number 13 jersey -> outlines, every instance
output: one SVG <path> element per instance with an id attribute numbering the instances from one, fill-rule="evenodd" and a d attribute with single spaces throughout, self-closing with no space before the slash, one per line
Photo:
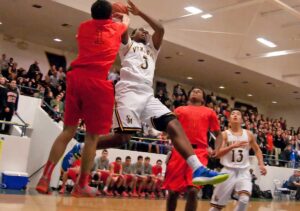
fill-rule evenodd
<path id="1" fill-rule="evenodd" d="M 229 146 L 236 143 L 236 142 L 245 141 L 249 142 L 247 146 L 239 148 L 235 148 L 223 156 L 222 156 L 220 161 L 221 163 L 224 167 L 233 168 L 237 168 L 241 169 L 248 168 L 250 165 L 249 154 L 250 146 L 250 140 L 247 131 L 243 129 L 243 132 L 241 136 L 237 136 L 232 134 L 231 130 L 226 130 L 227 140 L 226 146 Z"/>
<path id="2" fill-rule="evenodd" d="M 152 37 L 150 37 L 148 44 L 139 43 L 134 41 L 129 38 L 128 43 L 125 45 L 121 44 L 119 52 L 122 67 L 120 72 L 120 76 L 121 80 L 126 81 L 138 82 L 152 86 L 155 68 L 156 61 L 158 56 L 159 50 L 156 50 L 153 44 Z"/>

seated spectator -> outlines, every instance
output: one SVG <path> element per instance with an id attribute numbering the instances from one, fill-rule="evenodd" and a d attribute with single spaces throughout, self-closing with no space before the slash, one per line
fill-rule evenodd
<path id="1" fill-rule="evenodd" d="M 299 170 L 295 170 L 293 175 L 289 178 L 287 185 L 288 189 L 292 190 L 296 190 L 297 191 L 296 196 L 296 200 L 300 200 L 300 172 Z"/>
<path id="2" fill-rule="evenodd" d="M 134 165 L 133 163 L 133 171 L 137 178 L 137 182 L 138 188 L 137 186 L 138 190 L 137 193 L 139 197 L 143 197 L 146 195 L 143 192 L 145 180 L 148 178 L 144 176 L 144 169 L 143 160 L 143 156 L 138 156 L 137 161 Z"/>
<path id="3" fill-rule="evenodd" d="M 56 106 L 56 112 L 61 113 L 63 113 L 64 108 L 64 104 L 63 103 L 61 100 L 62 100 L 62 94 L 61 96 L 60 94 L 56 96 L 56 98 L 51 100 L 50 104 L 52 108 L 55 108 Z"/>

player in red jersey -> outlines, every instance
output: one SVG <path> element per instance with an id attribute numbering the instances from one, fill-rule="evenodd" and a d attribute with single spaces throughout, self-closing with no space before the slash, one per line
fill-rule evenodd
<path id="1" fill-rule="evenodd" d="M 117 190 L 123 185 L 124 181 L 123 170 L 122 165 L 122 161 L 120 157 L 117 157 L 115 161 L 116 162 L 111 163 L 110 166 L 111 181 L 110 187 L 115 188 L 114 192 L 113 190 L 114 195 L 117 195 Z M 123 193 L 126 195 L 124 192 Z"/>
<path id="2" fill-rule="evenodd" d="M 156 165 L 155 164 L 152 168 L 153 180 L 153 185 L 152 189 L 153 193 L 155 193 L 157 197 L 160 197 L 161 191 L 161 187 L 163 182 L 162 169 L 162 160 L 157 160 Z"/>
<path id="3" fill-rule="evenodd" d="M 207 134 L 210 130 L 217 138 L 216 142 L 221 143 L 222 139 L 219 122 L 215 112 L 211 109 L 204 106 L 205 92 L 199 88 L 193 88 L 189 94 L 189 105 L 185 106 L 179 107 L 174 111 L 194 149 L 196 155 L 205 166 L 208 162 L 208 145 Z M 180 192 L 184 191 L 188 191 L 186 207 L 185 210 L 193 211 L 197 210 L 197 196 L 199 189 L 199 187 L 194 186 L 192 182 L 192 171 L 177 151 L 173 148 L 172 153 L 167 165 L 167 169 L 165 177 L 164 188 L 165 189 L 169 190 L 169 195 L 167 201 L 167 211 L 176 211 L 177 201 Z"/>
<path id="4" fill-rule="evenodd" d="M 121 43 L 121 37 L 127 30 L 129 22 L 128 16 L 124 14 L 115 14 L 121 19 L 121 23 L 112 21 L 112 7 L 111 3 L 105 0 L 97 0 L 91 7 L 92 20 L 87 21 L 81 24 L 78 31 L 77 38 L 79 54 L 76 60 L 71 63 L 71 70 L 67 74 L 67 80 L 66 103 L 64 118 L 64 128 L 61 134 L 58 136 L 53 145 L 41 179 L 37 185 L 36 190 L 41 193 L 48 193 L 49 185 L 52 173 L 55 166 L 63 154 L 67 145 L 74 136 L 77 130 L 78 124 L 80 118 L 84 119 L 87 128 L 87 132 L 85 138 L 85 144 L 82 155 L 81 172 L 78 181 L 75 185 L 71 195 L 78 197 L 83 196 L 94 196 L 98 194 L 97 190 L 88 186 L 90 171 L 93 165 L 93 161 L 98 143 L 99 135 L 109 133 L 111 127 L 114 102 L 114 90 L 112 82 L 106 80 L 109 70 L 114 62 Z"/>

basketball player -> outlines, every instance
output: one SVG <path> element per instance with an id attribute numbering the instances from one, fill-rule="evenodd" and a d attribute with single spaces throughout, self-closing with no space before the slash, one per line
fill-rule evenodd
<path id="1" fill-rule="evenodd" d="M 48 193 L 49 185 L 52 173 L 55 166 L 64 152 L 67 145 L 74 136 L 76 132 L 80 118 L 84 119 L 87 132 L 85 138 L 85 144 L 82 155 L 81 172 L 78 181 L 73 188 L 72 195 L 77 197 L 84 196 L 94 196 L 98 194 L 97 189 L 88 186 L 90 171 L 92 167 L 98 141 L 99 135 L 109 133 L 111 125 L 114 101 L 114 90 L 112 82 L 106 80 L 109 71 L 115 59 L 120 46 L 122 34 L 127 30 L 129 22 L 128 16 L 124 14 L 117 14 L 120 19 L 121 16 L 121 22 L 112 22 L 112 7 L 111 3 L 105 0 L 98 0 L 91 6 L 91 14 L 93 19 L 82 23 L 79 28 L 77 37 L 79 54 L 76 60 L 71 63 L 71 70 L 67 74 L 66 108 L 64 116 L 64 128 L 62 132 L 55 141 L 52 147 L 49 158 L 45 167 L 42 177 L 37 185 L 36 190 L 41 193 Z"/>
<path id="2" fill-rule="evenodd" d="M 164 34 L 164 28 L 160 22 L 150 17 L 146 14 L 138 9 L 130 0 L 128 0 L 129 10 L 133 15 L 139 16 L 147 22 L 154 30 L 154 34 L 150 36 L 148 31 L 143 28 L 139 28 L 133 31 L 130 37 L 127 32 L 122 35 L 122 43 L 119 54 L 120 55 L 122 67 L 120 73 L 120 80 L 115 86 L 116 93 L 115 97 L 116 101 L 116 105 L 114 119 L 114 129 L 116 133 L 126 134 L 139 131 L 141 130 L 141 122 L 145 122 L 153 126 L 157 130 L 167 132 L 173 142 L 174 146 L 187 162 L 194 172 L 192 181 L 196 184 L 215 184 L 226 180 L 228 176 L 211 171 L 204 167 L 195 154 L 180 124 L 173 113 L 156 98 L 154 98 L 152 84 L 156 62 Z"/>
<path id="3" fill-rule="evenodd" d="M 68 172 L 70 168 L 74 168 L 78 167 L 78 162 L 79 164 L 81 163 L 77 161 L 81 159 L 82 151 L 84 144 L 85 143 L 76 143 L 73 148 L 66 154 L 64 158 L 63 157 L 61 172 L 62 170 L 62 185 L 61 189 L 59 193 L 62 194 L 64 194 L 65 190 L 65 185 L 68 179 Z"/>
<path id="4" fill-rule="evenodd" d="M 203 90 L 199 88 L 193 88 L 189 93 L 189 105 L 178 107 L 174 112 L 177 116 L 192 145 L 197 156 L 204 165 L 207 165 L 208 161 L 208 149 L 209 147 L 207 137 L 208 131 L 212 132 L 217 138 L 216 142 L 220 142 L 221 144 L 222 138 L 219 122 L 216 113 L 211 109 L 204 106 L 205 98 L 205 94 Z M 185 209 L 187 211 L 193 211 L 197 210 L 197 195 L 199 190 L 198 186 L 193 185 L 192 180 L 192 172 L 184 160 L 176 149 L 173 149 L 171 156 L 167 164 L 167 168 L 163 188 L 170 191 L 167 200 L 167 211 L 175 211 L 176 209 L 178 198 L 181 192 L 187 191 L 187 201 Z"/>
<path id="5" fill-rule="evenodd" d="M 162 195 L 160 195 L 161 191 L 161 187 L 163 182 L 162 169 L 162 160 L 157 160 L 156 165 L 155 164 L 152 168 L 153 180 L 153 185 L 152 189 L 153 193 L 155 193 L 158 198 Z M 152 196 L 153 198 L 153 195 Z"/>
<path id="6" fill-rule="evenodd" d="M 117 193 L 116 190 L 120 188 L 123 185 L 124 181 L 124 177 L 122 171 L 123 171 L 122 166 L 122 161 L 120 157 L 117 157 L 115 161 L 116 162 L 111 163 L 110 166 L 110 174 L 112 179 L 111 180 L 111 185 L 110 183 L 111 188 L 116 188 L 113 191 L 113 193 L 116 197 Z"/>
<path id="7" fill-rule="evenodd" d="M 250 164 L 249 153 L 250 147 L 255 151 L 258 162 L 259 167 L 262 175 L 266 175 L 267 171 L 264 165 L 262 153 L 255 139 L 253 134 L 248 130 L 242 129 L 242 115 L 241 111 L 237 110 L 233 110 L 230 115 L 229 122 L 231 128 L 227 130 L 222 133 L 223 139 L 221 147 L 217 149 L 216 156 L 221 159 L 221 163 L 224 167 L 221 172 L 230 174 L 230 178 L 225 182 L 221 184 L 216 186 L 211 202 L 211 207 L 210 211 L 218 211 L 224 208 L 230 198 L 233 191 L 237 192 L 239 196 L 237 205 L 234 210 L 237 211 L 243 211 L 247 210 L 247 206 L 250 198 L 252 189 L 251 176 L 249 170 Z"/>
<path id="8" fill-rule="evenodd" d="M 133 167 L 131 163 L 131 158 L 132 157 L 128 156 L 125 158 L 125 162 L 122 165 L 123 168 L 124 182 L 123 186 L 125 187 L 125 190 L 127 190 L 127 195 L 129 196 L 136 197 L 138 196 L 136 192 L 136 185 L 137 179 L 135 175 L 133 173 Z"/>
<path id="9" fill-rule="evenodd" d="M 102 156 L 95 159 L 94 168 L 94 175 L 93 177 L 95 178 L 96 182 L 97 185 L 102 182 L 103 182 L 104 186 L 103 191 L 104 194 L 107 194 L 108 187 L 109 183 L 110 185 L 111 177 L 109 169 L 109 165 L 108 152 L 105 148 L 102 152 Z"/>

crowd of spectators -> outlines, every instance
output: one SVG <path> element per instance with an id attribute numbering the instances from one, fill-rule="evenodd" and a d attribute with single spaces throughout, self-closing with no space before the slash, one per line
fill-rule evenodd
<path id="1" fill-rule="evenodd" d="M 37 60 L 29 67 L 27 71 L 23 68 L 19 68 L 17 63 L 12 57 L 8 59 L 4 53 L 0 60 L 0 75 L 4 79 L 1 83 L 1 87 L 10 88 L 11 83 L 15 81 L 18 87 L 18 93 L 43 99 L 43 107 L 55 121 L 60 122 L 63 117 L 66 83 L 66 69 L 52 65 L 46 76 L 41 72 Z M 300 156 L 300 126 L 298 129 L 292 128 L 288 128 L 287 123 L 283 118 L 277 119 L 269 118 L 260 114 L 255 110 L 245 109 L 244 114 L 244 128 L 251 130 L 257 138 L 258 143 L 263 152 L 265 158 L 265 162 L 270 165 L 278 165 L 283 166 L 288 165 L 291 167 L 298 167 Z M 124 146 L 127 149 L 166 154 L 172 147 L 171 143 L 166 134 L 158 133 L 143 122 L 143 132 L 135 136 L 128 145 Z M 187 105 L 187 91 L 179 84 L 173 87 L 173 92 L 170 97 L 166 88 L 157 90 L 156 97 L 165 105 L 172 110 L 180 106 Z M 228 120 L 231 108 L 227 102 L 223 100 L 219 100 L 213 93 L 206 96 L 206 106 L 214 110 L 218 115 L 222 132 L 229 128 Z M 108 79 L 116 83 L 119 79 L 119 72 L 115 67 L 109 74 Z M 85 131 L 84 121 L 80 121 L 79 132 L 77 139 L 83 140 L 83 135 Z M 2 115 L 4 109 L 0 109 Z"/>

